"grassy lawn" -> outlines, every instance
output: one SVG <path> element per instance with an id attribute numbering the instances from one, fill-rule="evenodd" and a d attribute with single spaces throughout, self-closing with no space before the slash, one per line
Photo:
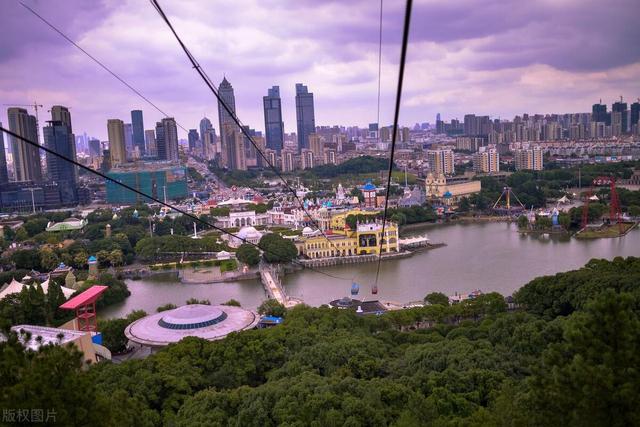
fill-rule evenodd
<path id="1" fill-rule="evenodd" d="M 586 230 L 582 231 L 576 235 L 576 238 L 586 239 L 605 238 L 613 238 L 618 237 L 625 233 L 635 225 L 634 223 L 623 223 L 621 230 L 618 224 L 614 225 L 603 226 L 599 228 L 590 228 Z"/>

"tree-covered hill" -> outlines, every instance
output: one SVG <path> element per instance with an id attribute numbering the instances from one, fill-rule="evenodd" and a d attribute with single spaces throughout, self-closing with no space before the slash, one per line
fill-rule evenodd
<path id="1" fill-rule="evenodd" d="M 81 372 L 78 355 L 54 347 L 38 354 L 27 354 L 11 340 L 0 345 L 0 407 L 56 407 L 60 424 L 210 426 L 386 426 L 522 426 L 619 426 L 640 425 L 640 410 L 636 402 L 640 392 L 640 258 L 630 258 L 611 261 L 593 260 L 580 270 L 536 279 L 522 288 L 516 298 L 522 309 L 508 312 L 497 294 L 453 306 L 439 304 L 364 318 L 347 311 L 322 308 L 296 307 L 288 312 L 284 324 L 275 328 L 236 333 L 217 343 L 189 338 L 148 358 L 119 364 L 103 363 Z M 93 408 L 89 413 L 77 409 L 83 405 Z M 78 385 L 87 389 L 84 395 L 76 391 Z"/>

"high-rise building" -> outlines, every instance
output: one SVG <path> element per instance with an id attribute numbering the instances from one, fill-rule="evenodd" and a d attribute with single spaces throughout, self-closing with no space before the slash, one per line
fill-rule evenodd
<path id="1" fill-rule="evenodd" d="M 165 132 L 164 134 L 165 140 L 167 157 L 166 160 L 175 161 L 179 161 L 179 145 L 177 131 L 177 124 L 174 118 L 163 118 L 162 122 Z"/>
<path id="2" fill-rule="evenodd" d="M 4 141 L 4 133 L 0 131 L 0 185 L 5 184 L 9 181 L 8 174 Z M 2 124 L 0 121 L 0 127 Z"/>
<path id="3" fill-rule="evenodd" d="M 283 172 L 290 172 L 296 169 L 296 156 L 295 152 L 291 151 L 287 149 L 288 150 L 282 150 L 281 155 L 281 168 Z"/>
<path id="4" fill-rule="evenodd" d="M 543 170 L 543 154 L 541 149 L 537 146 L 532 148 L 515 150 L 514 155 L 515 164 L 516 170 Z"/>
<path id="5" fill-rule="evenodd" d="M 155 135 L 157 158 L 161 160 L 166 160 L 166 148 L 164 138 L 164 130 L 162 122 L 156 122 Z"/>
<path id="6" fill-rule="evenodd" d="M 323 164 L 331 164 L 336 165 L 337 163 L 337 151 L 334 149 L 325 149 L 324 152 Z"/>
<path id="7" fill-rule="evenodd" d="M 474 114 L 468 114 L 464 116 L 464 134 L 467 135 L 477 135 L 478 133 L 476 117 Z"/>
<path id="8" fill-rule="evenodd" d="M 235 123 L 226 123 L 223 128 L 223 131 L 221 135 L 222 144 L 221 145 L 221 165 L 231 170 L 246 170 L 246 153 L 244 139 L 244 135 Z"/>
<path id="9" fill-rule="evenodd" d="M 640 101 L 631 104 L 630 113 L 630 118 L 629 129 L 633 131 L 633 125 L 638 126 L 640 118 Z"/>
<path id="10" fill-rule="evenodd" d="M 313 154 L 315 160 L 314 162 L 314 166 L 321 163 L 323 159 L 324 155 L 325 144 L 321 136 L 315 133 L 309 134 L 310 149 Z"/>
<path id="11" fill-rule="evenodd" d="M 10 136 L 9 139 L 11 145 L 16 181 L 25 181 L 42 182 L 42 172 L 39 149 L 32 145 L 27 143 L 20 139 Z M 8 109 L 9 128 L 13 132 L 30 141 L 38 142 L 38 137 L 37 122 L 35 117 L 28 114 L 25 109 L 12 107 Z"/>
<path id="12" fill-rule="evenodd" d="M 157 156 L 157 147 L 156 142 L 155 133 L 154 129 L 145 130 L 145 146 L 146 144 L 145 152 L 148 156 L 153 157 Z"/>
<path id="13" fill-rule="evenodd" d="M 218 87 L 218 92 L 220 97 L 224 104 L 220 101 L 218 101 L 219 128 L 221 133 L 222 146 L 226 145 L 225 135 L 228 133 L 222 131 L 225 124 L 235 124 L 235 123 L 230 112 L 235 116 L 236 111 L 234 90 L 232 86 L 225 77 Z"/>
<path id="14" fill-rule="evenodd" d="M 102 149 L 100 140 L 93 138 L 88 140 L 88 144 L 89 156 L 93 158 L 101 157 L 102 153 Z"/>
<path id="15" fill-rule="evenodd" d="M 616 112 L 620 113 L 620 117 L 621 119 L 620 124 L 622 133 L 628 133 L 628 116 L 627 118 L 628 110 L 627 103 L 620 101 L 613 103 L 612 108 L 612 113 Z M 613 121 L 612 125 L 613 126 Z"/>
<path id="16" fill-rule="evenodd" d="M 69 109 L 66 107 L 58 105 L 54 105 L 51 109 L 52 121 L 57 121 L 61 122 L 66 125 L 72 130 L 71 115 Z"/>
<path id="17" fill-rule="evenodd" d="M 301 168 L 304 169 L 309 169 L 314 167 L 315 165 L 315 157 L 313 152 L 309 149 L 303 149 L 300 156 L 301 160 Z"/>
<path id="18" fill-rule="evenodd" d="M 199 126 L 199 135 L 202 141 L 204 141 L 204 136 L 207 132 L 208 130 L 213 128 L 212 125 L 211 121 L 206 117 L 205 117 L 200 121 Z"/>
<path id="19" fill-rule="evenodd" d="M 380 130 L 380 140 L 383 142 L 389 142 L 391 139 L 391 132 L 389 127 L 382 127 Z"/>
<path id="20" fill-rule="evenodd" d="M 624 132 L 623 117 L 623 113 L 619 111 L 611 111 L 611 136 L 620 136 Z"/>
<path id="21" fill-rule="evenodd" d="M 597 103 L 599 104 L 593 104 L 592 109 L 592 113 L 591 122 L 602 122 L 606 124 L 606 125 L 610 125 L 610 117 L 607 111 L 607 104 Z"/>
<path id="22" fill-rule="evenodd" d="M 279 86 L 273 86 L 268 92 L 267 96 L 263 96 L 263 101 L 265 125 L 266 144 L 267 148 L 275 150 L 280 153 L 284 144 L 284 125 L 282 119 L 281 97 L 280 97 Z"/>
<path id="23" fill-rule="evenodd" d="M 175 161 L 179 160 L 178 149 L 177 124 L 173 118 L 163 118 L 161 121 L 156 123 L 156 139 L 157 155 L 158 159 L 162 160 Z"/>
<path id="24" fill-rule="evenodd" d="M 430 170 L 435 174 L 453 175 L 455 173 L 454 164 L 454 155 L 452 150 L 448 149 L 439 149 L 435 150 L 427 150 L 427 160 L 429 164 Z"/>
<path id="25" fill-rule="evenodd" d="M 77 179 L 77 172 L 74 164 L 47 152 L 46 158 L 48 175 L 50 180 L 57 185 L 60 196 L 60 202 L 64 205 L 68 205 L 77 204 L 78 200 Z M 66 157 L 75 161 L 76 157 L 75 137 L 72 132 L 72 127 L 66 123 L 71 123 L 69 114 L 69 120 L 64 121 L 54 120 L 48 122 L 48 126 L 43 127 L 44 144 L 47 148 Z M 52 117 L 61 117 L 52 111 Z"/>
<path id="26" fill-rule="evenodd" d="M 473 165 L 474 171 L 484 173 L 495 173 L 499 172 L 499 154 L 496 148 L 480 147 L 479 152 L 473 155 Z"/>
<path id="27" fill-rule="evenodd" d="M 137 147 L 139 155 L 142 156 L 145 154 L 145 134 L 143 118 L 143 112 L 140 110 L 132 110 L 131 113 L 132 135 L 133 142 L 133 146 Z"/>
<path id="28" fill-rule="evenodd" d="M 212 160 L 216 158 L 220 152 L 220 144 L 218 144 L 218 138 L 216 132 L 214 128 L 210 127 L 211 128 L 206 129 L 204 135 L 201 135 L 203 156 L 208 160 Z"/>
<path id="29" fill-rule="evenodd" d="M 125 141 L 125 147 L 127 159 L 130 161 L 135 159 L 134 152 L 133 138 L 132 129 L 132 123 L 125 123 L 123 128 Z"/>
<path id="30" fill-rule="evenodd" d="M 298 153 L 304 148 L 309 148 L 309 135 L 315 132 L 315 123 L 314 102 L 313 93 L 309 92 L 307 86 L 297 82 L 296 87 L 296 95 L 295 97 L 296 109 L 298 147 Z"/>
<path id="31" fill-rule="evenodd" d="M 190 151 L 192 152 L 195 150 L 200 137 L 197 130 L 195 129 L 190 129 L 188 135 L 188 146 Z M 204 140 L 204 136 L 203 134 L 203 138 Z"/>
<path id="32" fill-rule="evenodd" d="M 107 123 L 108 131 L 109 148 L 111 164 L 111 167 L 115 167 L 123 164 L 127 162 L 125 143 L 124 122 L 119 119 L 109 119 Z"/>

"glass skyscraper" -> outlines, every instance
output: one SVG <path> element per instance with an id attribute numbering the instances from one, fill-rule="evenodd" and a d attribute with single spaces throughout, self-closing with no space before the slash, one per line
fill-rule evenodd
<path id="1" fill-rule="evenodd" d="M 132 110 L 131 113 L 132 135 L 133 139 L 133 146 L 138 148 L 140 156 L 145 155 L 145 139 L 143 117 L 143 112 L 140 110 Z"/>
<path id="2" fill-rule="evenodd" d="M 315 132 L 315 123 L 314 104 L 313 93 L 308 92 L 308 87 L 298 82 L 296 85 L 296 98 L 295 96 L 298 140 L 298 149 L 299 153 L 303 148 L 309 148 L 309 135 Z"/>
<path id="3" fill-rule="evenodd" d="M 77 204 L 78 200 L 77 175 L 75 165 L 67 161 L 47 152 L 46 158 L 48 175 L 52 182 L 57 184 L 60 195 L 60 200 L 63 205 Z M 56 115 L 52 114 L 53 120 L 48 122 L 48 126 L 43 128 L 44 143 L 47 148 L 68 158 L 76 160 L 75 138 L 72 132 L 71 126 L 64 122 L 59 120 L 55 120 Z"/>
<path id="4" fill-rule="evenodd" d="M 280 153 L 284 143 L 284 125 L 282 119 L 281 99 L 280 97 L 279 86 L 273 86 L 268 92 L 267 96 L 263 96 L 264 116 L 265 122 L 266 144 L 266 148 L 276 150 L 278 154 Z"/>
<path id="5" fill-rule="evenodd" d="M 199 140 L 199 135 L 197 130 L 195 129 L 190 129 L 188 135 L 188 146 L 190 151 L 192 151 L 196 149 L 197 143 Z"/>

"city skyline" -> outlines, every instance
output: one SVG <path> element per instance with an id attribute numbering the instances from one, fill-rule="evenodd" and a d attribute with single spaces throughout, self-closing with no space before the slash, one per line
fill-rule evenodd
<path id="1" fill-rule="evenodd" d="M 640 70 L 640 53 L 636 41 L 640 31 L 633 23 L 633 2 L 620 0 L 613 5 L 537 2 L 514 8 L 488 1 L 481 4 L 463 2 L 454 5 L 420 2 L 415 5 L 415 22 L 432 24 L 412 26 L 401 122 L 407 125 L 417 122 L 433 122 L 438 111 L 446 121 L 470 112 L 502 118 L 524 113 L 588 112 L 585 108 L 601 99 L 609 105 L 622 94 L 630 104 L 638 95 L 635 80 Z M 177 29 L 215 82 L 226 75 L 235 87 L 238 115 L 244 123 L 261 131 L 264 122 L 261 99 L 268 88 L 277 85 L 281 88 L 283 122 L 287 133 L 295 131 L 295 83 L 302 82 L 315 93 L 316 124 L 366 125 L 374 122 L 377 82 L 377 6 L 366 8 L 361 1 L 346 6 L 335 2 L 322 2 L 313 13 L 315 25 L 301 25 L 294 19 L 311 11 L 312 3 L 302 2 L 287 6 L 258 4 L 245 9 L 230 3 L 217 7 L 193 2 L 177 6 L 167 5 L 167 11 L 177 22 Z M 34 2 L 27 3 L 141 91 L 186 128 L 193 128 L 203 116 L 216 117 L 216 101 L 188 65 L 148 4 L 92 5 L 68 2 L 57 8 Z M 7 24 L 3 29 L 0 80 L 0 95 L 6 103 L 24 104 L 35 99 L 41 104 L 67 104 L 74 112 L 78 129 L 105 140 L 104 117 L 120 117 L 128 123 L 131 109 L 145 109 L 149 124 L 163 118 L 18 4 L 10 3 L 6 7 Z M 381 123 L 390 123 L 397 69 L 402 3 L 388 1 L 384 12 Z M 270 22 L 270 26 L 234 25 L 238 22 L 262 22 Z M 569 21 L 559 29 L 559 20 Z M 19 38 L 22 49 L 13 46 Z"/>

